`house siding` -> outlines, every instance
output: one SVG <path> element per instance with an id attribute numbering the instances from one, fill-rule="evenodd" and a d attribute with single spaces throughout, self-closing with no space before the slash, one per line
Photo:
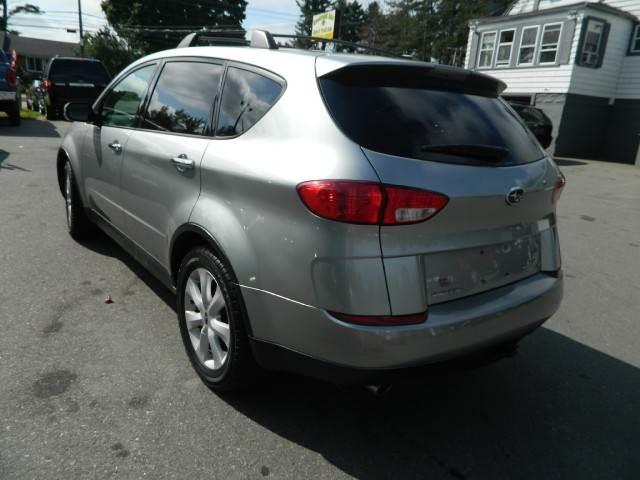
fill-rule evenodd
<path id="1" fill-rule="evenodd" d="M 605 0 L 604 3 L 612 7 L 620 9 L 630 13 L 640 18 L 640 2 L 637 0 Z M 530 12 L 534 11 L 535 0 L 521 0 L 514 4 L 508 14 L 511 15 Z M 577 3 L 581 0 L 539 0 L 539 10 L 572 5 Z"/>
<path id="2" fill-rule="evenodd" d="M 504 22 L 499 24 L 484 24 L 478 28 L 475 34 L 478 39 L 482 32 L 519 27 L 512 55 L 514 68 L 493 68 L 489 69 L 483 68 L 477 70 L 500 79 L 508 85 L 505 94 L 510 95 L 539 92 L 552 94 L 559 93 L 567 93 L 569 90 L 578 43 L 580 26 L 576 24 L 576 20 L 566 20 L 566 14 L 557 15 L 557 14 L 531 18 L 515 23 Z M 570 41 L 570 51 L 567 59 L 568 63 L 552 66 L 515 67 L 515 61 L 519 48 L 521 27 L 533 25 L 540 25 L 556 22 L 564 22 L 563 31 L 570 31 L 574 28 L 576 32 L 571 40 L 563 37 L 564 42 Z M 467 66 L 474 65 L 477 59 L 467 58 Z M 468 44 L 468 52 L 472 41 L 472 36 L 475 32 L 471 32 Z M 560 46 L 561 51 L 568 46 Z"/>
<path id="3" fill-rule="evenodd" d="M 575 66 L 569 92 L 580 95 L 589 95 L 601 97 L 616 98 L 622 68 L 626 58 L 633 24 L 629 19 L 592 10 L 586 9 L 585 16 L 604 20 L 610 24 L 610 28 L 603 59 L 602 67 L 596 69 L 577 65 Z M 575 36 L 576 42 L 580 37 L 584 23 L 580 22 Z M 637 94 L 640 98 L 640 89 L 638 89 Z"/>

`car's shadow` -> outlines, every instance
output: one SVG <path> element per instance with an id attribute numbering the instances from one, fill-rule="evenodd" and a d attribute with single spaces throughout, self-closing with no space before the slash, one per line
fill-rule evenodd
<path id="1" fill-rule="evenodd" d="M 278 436 L 319 454 L 342 472 L 357 478 L 502 479 L 524 478 L 637 479 L 640 468 L 640 369 L 544 327 L 524 339 L 516 356 L 481 369 L 425 377 L 397 385 L 385 396 L 375 397 L 362 387 L 343 387 L 287 375 L 271 375 L 254 391 L 221 396 L 229 405 Z M 121 260 L 171 308 L 175 309 L 175 297 L 131 257 L 103 233 L 82 244 L 94 251 Z M 292 457 L 289 462 L 295 463 L 300 459 Z"/>
<path id="2" fill-rule="evenodd" d="M 225 396 L 225 400 L 236 409 L 277 435 L 313 451 L 344 472 L 357 478 L 485 478 L 492 479 L 532 478 L 640 478 L 640 370 L 543 327 L 524 341 L 518 356 L 482 369 L 421 379 L 398 386 L 383 398 L 374 397 L 363 390 L 346 389 L 304 380 L 276 381 L 267 388 L 247 395 Z"/>
<path id="3" fill-rule="evenodd" d="M 59 138 L 61 136 L 56 127 L 56 125 L 51 122 L 43 120 L 23 120 L 19 126 L 13 126 L 9 125 L 7 117 L 0 117 L 0 137 L 31 137 L 54 138 Z"/>
<path id="4" fill-rule="evenodd" d="M 107 256 L 118 259 L 124 264 L 158 296 L 168 306 L 176 312 L 176 302 L 175 295 L 171 292 L 159 281 L 114 241 L 104 233 L 100 231 L 95 226 L 95 233 L 80 242 L 83 246 L 101 255 Z"/>

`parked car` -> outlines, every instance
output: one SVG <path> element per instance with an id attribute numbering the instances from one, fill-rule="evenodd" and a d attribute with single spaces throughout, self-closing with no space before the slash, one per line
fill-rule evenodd
<path id="1" fill-rule="evenodd" d="M 44 82 L 46 97 L 46 115 L 48 120 L 54 120 L 61 117 L 64 105 L 69 102 L 77 102 L 92 104 L 110 81 L 110 76 L 103 64 L 98 60 L 85 58 L 63 57 L 54 57 L 49 62 L 45 71 Z"/>
<path id="2" fill-rule="evenodd" d="M 20 107 L 19 80 L 16 71 L 12 65 L 10 57 L 2 50 L 0 50 L 0 112 L 5 112 L 9 119 L 9 124 L 16 126 L 20 124 Z"/>
<path id="3" fill-rule="evenodd" d="M 538 108 L 532 106 L 519 103 L 510 103 L 511 107 L 516 111 L 528 127 L 534 134 L 544 149 L 548 148 L 551 143 L 553 138 L 552 133 L 553 126 L 551 121 L 544 111 Z"/>
<path id="4" fill-rule="evenodd" d="M 75 121 L 58 151 L 57 170 L 70 236 L 81 239 L 95 222 L 177 294 L 177 312 L 182 339 L 195 370 L 207 385 L 218 391 L 240 388 L 252 378 L 258 366 L 299 372 L 323 378 L 378 384 L 415 366 L 430 365 L 512 344 L 551 317 L 560 304 L 563 285 L 555 208 L 565 181 L 558 167 L 498 95 L 506 87 L 501 81 L 470 70 L 399 59 L 276 48 L 267 32 L 255 32 L 251 47 L 181 48 L 152 54 L 128 66 L 105 90 L 90 110 L 80 104 L 68 104 L 66 114 Z"/>
<path id="5" fill-rule="evenodd" d="M 27 107 L 29 110 L 36 111 L 42 114 L 46 114 L 46 104 L 44 84 L 42 80 L 38 79 L 32 81 L 32 83 L 27 93 Z"/>

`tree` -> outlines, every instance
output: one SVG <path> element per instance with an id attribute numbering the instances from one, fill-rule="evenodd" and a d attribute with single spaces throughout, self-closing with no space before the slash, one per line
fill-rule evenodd
<path id="1" fill-rule="evenodd" d="M 360 31 L 364 25 L 367 19 L 365 11 L 357 0 L 353 0 L 349 2 L 346 0 L 338 0 L 332 5 L 339 13 L 338 32 L 336 32 L 335 38 L 355 43 L 360 41 Z"/>
<path id="2" fill-rule="evenodd" d="M 102 61 L 106 68 L 114 76 L 138 57 L 125 41 L 119 37 L 111 30 L 105 26 L 97 32 L 85 34 L 83 41 L 84 53 L 87 57 L 95 58 Z"/>
<path id="3" fill-rule="evenodd" d="M 247 0 L 103 0 L 101 6 L 109 22 L 120 37 L 126 40 L 131 48 L 144 54 L 169 48 L 174 48 L 189 31 L 199 30 L 203 27 L 227 30 L 226 36 L 244 38 L 244 31 L 241 26 L 245 16 Z"/>

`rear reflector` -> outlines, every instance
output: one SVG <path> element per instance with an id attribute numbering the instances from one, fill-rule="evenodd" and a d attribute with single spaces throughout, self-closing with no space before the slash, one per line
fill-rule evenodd
<path id="1" fill-rule="evenodd" d="M 362 325 L 379 326 L 392 326 L 418 324 L 425 322 L 427 318 L 427 312 L 403 316 L 363 316 L 329 312 L 331 316 L 332 316 L 339 320 L 349 323 Z"/>
<path id="2" fill-rule="evenodd" d="M 386 185 L 375 182 L 364 182 L 340 180 L 320 180 L 301 183 L 297 188 L 299 194 L 304 204 L 310 211 L 319 216 L 331 220 L 349 223 L 373 225 L 398 225 L 422 222 L 432 217 L 442 209 L 448 202 L 448 198 L 444 195 L 434 192 L 411 188 Z"/>
<path id="3" fill-rule="evenodd" d="M 565 174 L 560 173 L 560 177 L 556 180 L 552 194 L 552 203 L 556 203 L 559 199 L 566 184 L 566 179 L 564 175 Z"/>
<path id="4" fill-rule="evenodd" d="M 12 87 L 17 85 L 17 75 L 15 70 L 11 69 L 10 68 L 7 72 L 7 81 L 10 87 L 11 85 Z"/>

